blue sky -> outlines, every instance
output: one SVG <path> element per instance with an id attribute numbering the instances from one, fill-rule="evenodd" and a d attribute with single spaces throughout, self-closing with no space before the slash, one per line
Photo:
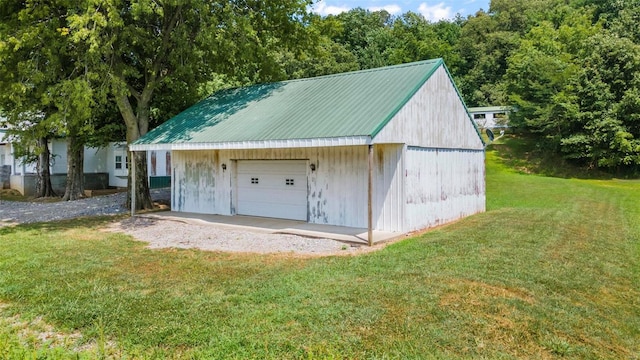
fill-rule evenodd
<path id="1" fill-rule="evenodd" d="M 321 0 L 313 6 L 314 11 L 322 15 L 336 14 L 347 11 L 353 8 L 360 7 L 374 11 L 384 9 L 394 15 L 399 15 L 408 11 L 412 11 L 417 13 L 421 13 L 427 20 L 434 21 L 445 19 L 452 19 L 458 13 L 464 16 L 475 14 L 481 8 L 488 12 L 489 0 Z"/>

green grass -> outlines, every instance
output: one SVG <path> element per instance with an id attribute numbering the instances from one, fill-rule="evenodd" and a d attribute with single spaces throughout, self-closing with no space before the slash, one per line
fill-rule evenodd
<path id="1" fill-rule="evenodd" d="M 96 231 L 112 219 L 102 218 L 0 228 L 0 358 L 261 358 L 496 358 L 639 359 L 640 349 L 640 181 L 564 179 L 522 174 L 505 162 L 503 150 L 487 152 L 487 212 L 392 245 L 380 251 L 356 257 L 299 258 L 269 255 L 244 255 L 186 250 L 150 250 L 128 236 Z M 56 341 L 37 339 L 47 325 L 59 336 Z"/>
<path id="2" fill-rule="evenodd" d="M 525 174 L 538 174 L 552 177 L 569 178 L 596 179 L 611 179 L 613 176 L 611 174 L 598 169 L 591 169 L 577 166 L 558 155 L 548 151 L 543 151 L 543 146 L 538 143 L 539 139 L 522 135 L 507 134 L 499 139 L 491 145 L 491 148 L 498 151 L 499 155 L 498 159 L 506 165 L 520 173 Z"/>

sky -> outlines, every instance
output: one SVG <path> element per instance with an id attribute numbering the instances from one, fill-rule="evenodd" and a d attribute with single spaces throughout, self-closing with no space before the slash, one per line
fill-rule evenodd
<path id="1" fill-rule="evenodd" d="M 490 0 L 322 0 L 312 6 L 315 12 L 321 15 L 337 14 L 358 7 L 375 11 L 384 9 L 393 15 L 398 15 L 410 11 L 422 14 L 428 20 L 434 22 L 441 20 L 446 20 L 454 18 L 456 14 L 460 14 L 464 17 L 475 14 L 478 10 L 482 9 L 488 11 Z"/>

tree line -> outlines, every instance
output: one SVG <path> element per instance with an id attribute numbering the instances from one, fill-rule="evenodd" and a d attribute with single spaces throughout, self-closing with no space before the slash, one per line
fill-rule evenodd
<path id="1" fill-rule="evenodd" d="M 82 150 L 85 145 L 99 146 L 114 140 L 134 141 L 155 126 L 218 89 L 255 83 L 316 76 L 442 57 L 468 106 L 511 105 L 517 110 L 510 115 L 512 129 L 536 137 L 540 147 L 585 167 L 637 173 L 640 165 L 640 0 L 492 0 L 489 9 L 464 18 L 460 16 L 448 21 L 431 22 L 413 11 L 398 15 L 358 8 L 338 15 L 321 16 L 311 12 L 311 0 L 158 1 L 146 0 L 63 0 L 52 2 L 29 0 L 0 0 L 0 108 L 18 142 L 17 151 L 37 162 L 41 180 L 46 180 L 48 170 L 46 144 L 51 138 L 67 138 L 69 174 L 65 199 L 82 197 Z M 137 155 L 136 160 L 138 207 L 151 207 L 144 156 Z M 50 185 L 43 181 L 38 195 L 51 195 Z"/>

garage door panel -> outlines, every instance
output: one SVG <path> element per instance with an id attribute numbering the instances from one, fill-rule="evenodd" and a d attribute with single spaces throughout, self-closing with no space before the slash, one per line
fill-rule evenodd
<path id="1" fill-rule="evenodd" d="M 306 176 L 274 175 L 254 174 L 250 174 L 245 177 L 247 178 L 242 178 L 238 185 L 241 188 L 262 188 L 279 189 L 284 187 L 294 189 L 302 188 L 306 189 Z"/>
<path id="2" fill-rule="evenodd" d="M 238 201 L 241 202 L 264 202 L 276 204 L 287 204 L 306 205 L 306 192 L 299 191 L 295 192 L 276 189 L 275 190 L 265 191 L 261 189 L 252 189 L 242 189 L 238 193 Z M 290 200 L 283 203 L 283 198 L 287 198 Z"/>
<path id="3" fill-rule="evenodd" d="M 303 160 L 247 160 L 238 162 L 237 214 L 303 220 L 307 220 L 307 185 L 306 168 L 307 162 Z"/>

